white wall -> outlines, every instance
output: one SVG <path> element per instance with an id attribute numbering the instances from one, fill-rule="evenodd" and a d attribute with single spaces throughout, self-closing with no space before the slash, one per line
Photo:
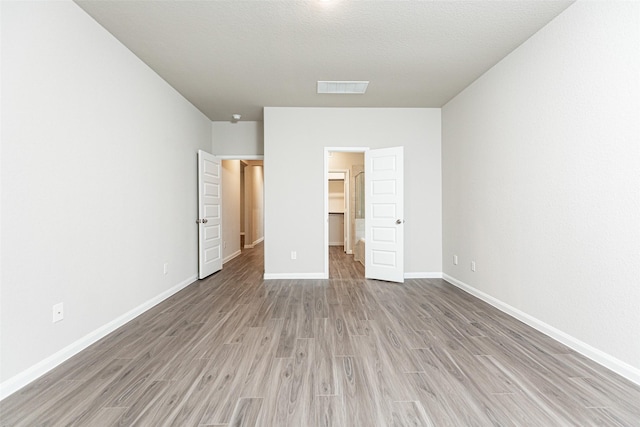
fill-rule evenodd
<path id="1" fill-rule="evenodd" d="M 222 204 L 223 208 L 222 213 L 223 261 L 227 262 L 240 254 L 240 231 L 241 223 L 240 200 L 241 196 L 240 181 L 240 160 L 222 160 Z"/>
<path id="2" fill-rule="evenodd" d="M 441 182 L 440 109 L 402 108 L 291 108 L 264 107 L 265 164 L 265 276 L 270 277 L 318 277 L 324 273 L 324 254 L 327 249 L 324 244 L 324 147 L 364 147 L 379 148 L 403 145 L 405 149 L 405 272 L 417 274 L 440 273 L 442 268 L 441 245 Z M 290 260 L 291 251 L 297 251 L 297 260 Z"/>
<path id="3" fill-rule="evenodd" d="M 6 394 L 45 371 L 129 317 L 196 279 L 197 269 L 197 233 L 196 151 L 211 147 L 211 122 L 71 1 L 57 2 L 2 2 L 2 209 L 1 368 L 2 394 Z M 52 305 L 64 302 L 65 320 L 52 325 Z M 168 275 L 163 274 L 163 263 L 168 262 Z"/>
<path id="4" fill-rule="evenodd" d="M 443 107 L 443 248 L 445 273 L 454 281 L 514 312 L 526 320 L 640 383 L 640 4 L 628 2 L 577 2 L 450 102 Z M 472 273 L 469 267 L 471 260 L 477 261 L 477 272 Z M 459 266 L 452 265 L 452 255 L 459 255 Z"/>
<path id="5" fill-rule="evenodd" d="M 213 144 L 213 149 L 212 153 L 216 155 L 242 155 L 238 158 L 252 158 L 256 156 L 264 155 L 263 122 L 246 121 L 234 122 L 220 122 L 216 121 L 212 122 Z"/>

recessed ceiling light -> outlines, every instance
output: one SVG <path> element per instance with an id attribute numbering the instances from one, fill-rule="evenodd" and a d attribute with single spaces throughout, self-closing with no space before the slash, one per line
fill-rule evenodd
<path id="1" fill-rule="evenodd" d="M 241 115 L 239 114 L 233 114 L 232 116 L 233 120 L 237 121 L 241 119 Z"/>
<path id="2" fill-rule="evenodd" d="M 369 82 L 370 81 L 317 81 L 317 94 L 363 94 L 366 92 Z"/>

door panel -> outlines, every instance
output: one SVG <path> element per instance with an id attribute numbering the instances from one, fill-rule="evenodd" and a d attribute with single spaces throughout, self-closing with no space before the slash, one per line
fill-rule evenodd
<path id="1" fill-rule="evenodd" d="M 199 254 L 199 279 L 204 278 L 222 269 L 222 253 L 221 182 L 221 160 L 208 153 L 199 149 L 198 154 L 198 200 Z"/>
<path id="2" fill-rule="evenodd" d="M 403 249 L 404 237 L 403 184 L 403 146 L 383 149 L 365 151 L 365 246 L 366 250 L 365 261 L 365 276 L 369 278 L 404 283 L 404 262 Z"/>

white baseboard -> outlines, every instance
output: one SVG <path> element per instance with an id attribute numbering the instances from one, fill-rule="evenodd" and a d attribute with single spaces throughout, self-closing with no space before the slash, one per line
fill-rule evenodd
<path id="1" fill-rule="evenodd" d="M 265 280 L 284 279 L 328 279 L 327 275 L 323 273 L 277 273 L 273 274 L 269 273 L 265 273 L 263 277 Z M 415 272 L 413 273 L 405 273 L 404 276 L 405 279 L 419 279 L 424 278 L 428 279 L 433 278 L 442 278 L 443 276 L 441 272 Z"/>
<path id="2" fill-rule="evenodd" d="M 0 400 L 12 394 L 86 348 L 128 322 L 179 291 L 191 284 L 197 280 L 197 275 L 193 275 L 182 282 L 102 326 L 90 333 L 50 356 L 0 384 Z"/>
<path id="3" fill-rule="evenodd" d="M 257 244 L 261 243 L 264 239 L 264 237 L 262 237 L 258 239 L 257 240 L 250 244 L 245 244 L 244 248 L 246 249 L 250 249 L 254 248 Z"/>
<path id="4" fill-rule="evenodd" d="M 237 250 L 237 251 L 223 259 L 223 264 L 224 264 L 239 256 L 242 253 L 241 250 Z"/>
<path id="5" fill-rule="evenodd" d="M 548 336 L 578 352 L 597 363 L 611 370 L 640 386 L 640 369 L 634 367 L 558 329 L 487 294 L 457 279 L 446 274 L 443 274 L 443 278 L 455 286 L 470 294 L 475 296 L 507 314 L 508 314 Z"/>
<path id="6" fill-rule="evenodd" d="M 443 276 L 442 272 L 411 272 L 409 273 L 405 272 L 404 274 L 404 278 L 407 279 L 423 279 L 421 278 L 430 279 L 441 279 Z"/>
<path id="7" fill-rule="evenodd" d="M 328 279 L 328 275 L 324 273 L 264 273 L 263 277 L 265 280 L 288 279 Z"/>

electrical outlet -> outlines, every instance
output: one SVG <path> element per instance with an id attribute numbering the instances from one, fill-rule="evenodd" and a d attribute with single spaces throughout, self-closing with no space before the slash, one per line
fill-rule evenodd
<path id="1" fill-rule="evenodd" d="M 291 251 L 291 258 L 292 260 L 296 260 L 297 258 L 297 252 L 295 251 Z"/>
<path id="2" fill-rule="evenodd" d="M 64 316 L 63 307 L 63 303 L 59 303 L 54 305 L 52 309 L 53 317 L 52 319 L 53 323 L 59 322 L 59 321 L 63 320 Z"/>
<path id="3" fill-rule="evenodd" d="M 471 261 L 471 271 L 475 272 L 476 270 L 476 265 L 475 261 Z"/>
<path id="4" fill-rule="evenodd" d="M 165 262 L 163 266 L 163 272 L 165 275 L 168 274 L 168 267 L 169 263 L 167 262 Z"/>
<path id="5" fill-rule="evenodd" d="M 457 255 L 453 255 L 453 263 L 454 265 L 458 265 L 458 257 Z"/>

